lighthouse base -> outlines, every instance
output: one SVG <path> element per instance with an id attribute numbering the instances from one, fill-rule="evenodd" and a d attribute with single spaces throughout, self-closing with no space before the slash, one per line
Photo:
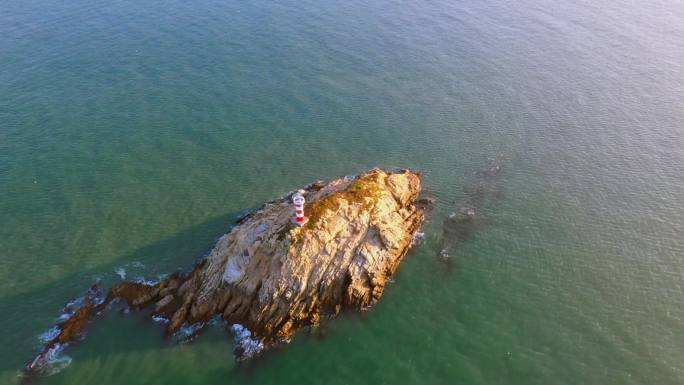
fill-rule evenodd
<path id="1" fill-rule="evenodd" d="M 308 222 L 309 220 L 309 218 L 308 217 L 304 217 L 303 221 L 297 221 L 297 218 L 295 217 L 291 217 L 290 222 L 291 220 L 291 223 L 298 226 L 302 226 Z"/>

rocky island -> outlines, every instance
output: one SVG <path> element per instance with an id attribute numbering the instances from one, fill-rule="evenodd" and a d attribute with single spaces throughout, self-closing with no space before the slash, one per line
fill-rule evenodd
<path id="1" fill-rule="evenodd" d="M 57 326 L 53 337 L 27 368 L 28 373 L 39 373 L 55 351 L 81 339 L 89 322 L 114 302 L 122 301 L 135 310 L 150 309 L 151 316 L 167 321 L 167 333 L 173 335 L 183 328 L 194 327 L 198 330 L 209 321 L 219 317 L 242 338 L 235 349 L 239 360 L 278 343 L 288 341 L 299 329 L 320 323 L 323 319 L 332 318 L 344 309 L 363 310 L 377 302 L 390 278 L 411 246 L 414 237 L 424 220 L 424 211 L 415 204 L 421 189 L 420 174 L 409 170 L 390 172 L 374 169 L 357 176 L 312 184 L 299 191 L 306 197 L 307 223 L 300 227 L 290 221 L 294 213 L 291 201 L 292 193 L 269 203 L 240 220 L 229 232 L 221 237 L 209 254 L 190 273 L 176 273 L 157 283 L 123 282 L 112 288 L 106 296 L 100 296 L 96 288 L 91 289 L 80 306 L 68 309 L 69 316 Z"/>

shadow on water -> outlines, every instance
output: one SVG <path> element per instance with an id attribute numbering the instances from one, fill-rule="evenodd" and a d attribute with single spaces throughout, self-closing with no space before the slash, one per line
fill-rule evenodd
<path id="1" fill-rule="evenodd" d="M 500 200 L 503 195 L 501 188 L 498 182 L 498 177 L 501 171 L 504 157 L 500 155 L 490 160 L 485 168 L 474 173 L 475 181 L 464 188 L 463 198 L 453 203 L 450 207 L 450 212 L 443 222 L 442 227 L 442 234 L 439 244 L 439 249 L 437 257 L 445 272 L 449 273 L 456 268 L 456 262 L 453 253 L 458 246 L 482 228 L 490 224 L 491 220 L 486 213 L 485 208 L 490 207 Z"/>
<path id="2" fill-rule="evenodd" d="M 218 216 L 198 225 L 188 228 L 172 236 L 154 244 L 143 247 L 128 255 L 106 265 L 101 265 L 94 269 L 84 270 L 73 273 L 57 281 L 17 295 L 0 298 L 0 308 L 11 312 L 19 306 L 26 309 L 28 304 L 46 302 L 42 299 L 47 296 L 54 296 L 53 292 L 63 292 L 74 286 L 74 282 L 83 283 L 83 288 L 74 296 L 83 295 L 94 282 L 92 277 L 110 274 L 123 263 L 146 260 L 151 256 L 165 261 L 182 260 L 182 266 L 178 266 L 176 270 L 190 271 L 196 263 L 208 253 L 218 238 L 226 232 L 251 210 L 244 210 Z M 17 352 L 16 360 L 4 361 L 0 366 L 0 371 L 15 369 L 19 370 L 31 359 L 31 355 L 37 354 L 35 340 L 30 341 L 22 340 L 5 347 Z M 65 297 L 57 300 L 54 304 L 54 316 L 58 315 L 60 306 L 74 299 Z M 159 267 L 149 266 L 147 273 L 151 275 L 173 273 L 173 271 L 160 271 Z M 159 345 L 149 346 L 130 345 L 132 349 L 138 350 L 142 349 L 159 348 Z M 46 330 L 35 330 L 35 339 L 41 333 Z M 103 282 L 103 285 L 111 285 L 113 281 Z M 230 335 L 225 338 L 230 342 Z M 160 335 L 163 328 L 160 326 Z M 104 287 L 105 291 L 110 287 Z"/>

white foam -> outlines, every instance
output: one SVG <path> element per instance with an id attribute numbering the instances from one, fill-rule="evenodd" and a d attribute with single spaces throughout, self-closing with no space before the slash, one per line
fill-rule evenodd
<path id="1" fill-rule="evenodd" d="M 249 329 L 240 324 L 234 324 L 231 328 L 235 336 L 235 343 L 240 347 L 242 351 L 237 360 L 242 360 L 251 358 L 260 353 L 264 348 L 263 344 L 260 340 L 252 338 L 252 334 Z"/>
<path id="2" fill-rule="evenodd" d="M 99 295 L 93 298 L 93 304 L 96 306 L 98 306 L 105 302 L 106 297 L 102 295 Z"/>
<path id="3" fill-rule="evenodd" d="M 134 282 L 145 285 L 149 286 L 153 286 L 157 284 L 160 281 L 156 280 L 150 280 L 143 277 L 139 277 L 135 279 Z"/>
<path id="4" fill-rule="evenodd" d="M 54 327 L 39 335 L 38 338 L 41 344 L 46 344 L 51 341 L 58 336 L 61 331 L 60 327 L 55 326 Z"/>
<path id="5" fill-rule="evenodd" d="M 412 239 L 411 246 L 419 245 L 423 242 L 425 237 L 425 233 L 421 231 L 416 231 Z"/>
<path id="6" fill-rule="evenodd" d="M 47 351 L 45 355 L 41 355 L 36 357 L 29 367 L 45 376 L 50 376 L 60 372 L 65 368 L 70 365 L 72 359 L 69 357 L 61 354 L 65 346 L 57 342 L 52 348 Z"/>
<path id="7" fill-rule="evenodd" d="M 175 340 L 180 343 L 187 342 L 191 341 L 194 337 L 201 329 L 205 327 L 205 323 L 200 322 L 190 325 L 184 325 L 178 330 L 174 336 Z"/>
<path id="8" fill-rule="evenodd" d="M 123 267 L 119 267 L 114 270 L 117 275 L 122 279 L 120 280 L 125 280 L 126 278 L 126 271 Z"/>
<path id="9" fill-rule="evenodd" d="M 61 354 L 65 346 L 59 343 L 57 343 L 54 347 L 49 350 L 45 358 L 45 362 L 46 366 L 43 372 L 45 376 L 50 376 L 58 373 L 71 364 L 73 358 Z"/>
<path id="10" fill-rule="evenodd" d="M 169 319 L 158 315 L 153 315 L 152 318 L 153 321 L 163 323 L 168 323 L 170 322 Z"/>

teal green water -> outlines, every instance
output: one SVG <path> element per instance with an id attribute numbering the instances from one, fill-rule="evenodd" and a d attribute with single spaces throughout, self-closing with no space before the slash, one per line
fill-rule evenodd
<path id="1" fill-rule="evenodd" d="M 124 267 L 130 279 L 190 268 L 228 227 L 237 213 L 317 179 L 330 179 L 376 166 L 423 169 L 426 192 L 439 200 L 425 227 L 426 243 L 411 252 L 378 305 L 366 314 L 345 314 L 314 335 L 306 333 L 244 368 L 233 363 L 231 338 L 216 326 L 190 345 L 176 345 L 162 339 L 162 327 L 137 314 L 108 313 L 92 328 L 84 342 L 64 352 L 73 360 L 63 371 L 35 382 L 47 384 L 684 384 L 684 7 L 680 1 L 655 0 L 620 3 L 605 1 L 348 1 L 106 1 L 0 0 L 0 310 L 3 332 L 0 348 L 0 384 L 16 384 L 19 370 L 39 348 L 38 335 L 53 326 L 63 304 L 101 278 L 108 286 L 119 280 L 114 270 Z M 490 183 L 470 236 L 460 241 L 443 239 L 442 223 L 470 186 L 481 183 L 476 173 L 493 157 L 503 158 L 501 174 Z M 449 261 L 437 257 L 443 244 L 448 244 Z"/>

